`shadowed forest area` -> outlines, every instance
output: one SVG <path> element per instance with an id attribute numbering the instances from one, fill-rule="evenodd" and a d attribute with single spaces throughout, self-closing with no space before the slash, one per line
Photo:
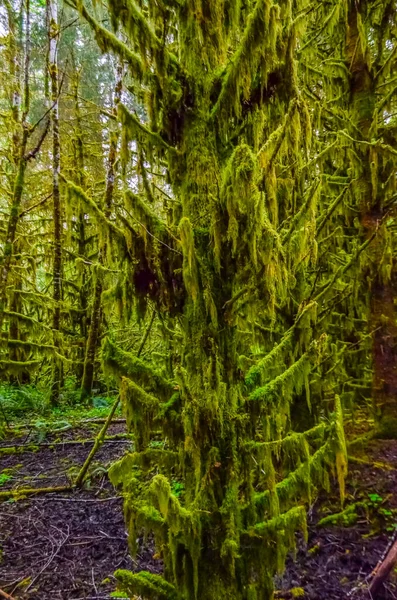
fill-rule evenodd
<path id="1" fill-rule="evenodd" d="M 0 0 L 0 598 L 11 600 L 271 600 L 395 599 L 397 590 L 397 0 Z"/>

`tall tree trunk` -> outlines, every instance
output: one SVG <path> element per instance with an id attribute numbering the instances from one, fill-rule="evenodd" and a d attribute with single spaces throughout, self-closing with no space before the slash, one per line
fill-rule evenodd
<path id="1" fill-rule="evenodd" d="M 59 121 L 59 87 L 57 51 L 59 36 L 58 11 L 57 0 L 48 0 L 47 10 L 48 14 L 49 58 L 49 71 L 51 87 L 51 111 L 52 133 L 52 185 L 53 207 L 53 240 L 54 244 L 53 265 L 53 291 L 54 309 L 53 316 L 54 346 L 59 348 L 60 344 L 61 313 L 62 285 L 62 214 L 59 182 L 60 170 L 60 144 Z M 51 403 L 56 404 L 59 399 L 59 395 L 62 384 L 62 366 L 55 356 L 51 394 Z"/>
<path id="2" fill-rule="evenodd" d="M 17 37 L 15 15 L 11 5 L 8 1 L 6 5 L 12 42 L 11 47 L 10 70 L 15 79 L 12 102 L 12 111 L 14 124 L 13 141 L 13 153 L 16 172 L 9 218 L 0 274 L 0 332 L 3 326 L 7 301 L 7 289 L 14 251 L 14 246 L 24 186 L 27 161 L 26 151 L 30 130 L 27 118 L 29 111 L 30 99 L 29 80 L 30 58 L 30 0 L 26 0 L 25 36 L 24 86 L 24 103 L 21 118 L 20 113 L 21 96 L 19 85 L 19 49 L 16 41 Z M 22 127 L 22 136 L 18 134 Z"/>
<path id="3" fill-rule="evenodd" d="M 91 395 L 95 369 L 95 361 L 101 322 L 101 317 L 102 311 L 101 306 L 102 286 L 102 274 L 100 268 L 97 270 L 89 332 L 87 341 L 83 375 L 81 388 L 82 398 L 86 398 Z M 115 179 L 115 166 L 117 155 L 117 150 L 118 138 L 117 131 L 112 131 L 110 135 L 110 140 L 107 169 L 104 210 L 106 217 L 109 218 L 111 213 L 113 198 Z M 117 115 L 117 106 L 120 101 L 121 96 L 123 72 L 120 65 L 117 70 L 117 76 L 114 100 L 113 114 Z M 106 242 L 103 242 L 99 250 L 99 266 L 105 265 L 107 252 Z"/>
<path id="4" fill-rule="evenodd" d="M 85 340 L 87 339 L 88 301 L 86 270 L 84 266 L 81 266 L 82 271 L 80 275 L 79 306 L 79 316 L 78 327 L 80 340 L 79 349 L 77 358 L 78 360 L 76 368 L 77 386 L 81 388 L 84 374 L 85 351 L 86 345 Z M 76 182 L 84 191 L 86 187 L 85 162 L 82 121 L 80 109 L 79 94 L 80 76 L 76 65 L 75 68 L 74 95 L 75 127 L 75 136 Z M 86 229 L 84 209 L 78 210 L 76 226 L 77 248 L 77 252 L 80 259 L 86 260 Z"/>
<path id="5" fill-rule="evenodd" d="M 389 241 L 385 220 L 386 213 L 382 183 L 390 176 L 390 164 L 384 166 L 382 157 L 377 148 L 369 144 L 376 133 L 376 68 L 371 63 L 368 49 L 363 48 L 363 42 L 360 36 L 360 24 L 365 22 L 365 2 L 350 1 L 346 42 L 346 62 L 350 75 L 350 106 L 352 122 L 355 126 L 352 135 L 360 140 L 354 146 L 354 151 L 360 159 L 361 165 L 356 175 L 355 188 L 357 207 L 360 211 L 362 234 L 365 239 L 373 238 L 366 255 L 367 259 L 363 275 L 368 286 L 369 304 L 368 326 L 372 336 L 372 351 L 373 365 L 372 394 L 375 415 L 380 434 L 397 436 L 397 317 L 394 301 L 393 277 L 396 278 L 395 274 L 388 272 L 386 261 L 391 258 L 386 251 Z"/>

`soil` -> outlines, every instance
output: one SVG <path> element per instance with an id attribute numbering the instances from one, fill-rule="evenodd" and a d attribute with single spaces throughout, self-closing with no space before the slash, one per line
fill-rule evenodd
<path id="1" fill-rule="evenodd" d="M 114 571 L 119 568 L 161 572 L 161 566 L 151 545 L 141 545 L 138 555 L 133 561 L 129 554 L 121 500 L 109 482 L 106 473 L 107 467 L 130 449 L 130 439 L 113 439 L 105 442 L 95 457 L 85 489 L 78 491 L 31 496 L 15 501 L 9 500 L 0 504 L 0 588 L 19 600 L 110 600 L 110 594 L 115 588 Z M 397 441 L 375 441 L 366 445 L 366 455 L 359 453 L 350 461 L 346 492 L 345 507 L 358 502 L 357 519 L 351 526 L 328 525 L 320 528 L 317 523 L 326 516 L 341 510 L 337 487 L 315 499 L 308 512 L 309 534 L 307 544 L 299 540 L 296 559 L 289 559 L 284 574 L 275 578 L 279 598 L 290 598 L 293 587 L 306 600 L 371 599 L 365 582 L 386 550 L 396 531 L 397 509 Z M 47 433 L 33 431 L 8 438 L 0 446 L 16 444 L 48 444 L 14 454 L 0 454 L 0 476 L 6 474 L 11 478 L 1 483 L 0 491 L 12 488 L 68 485 L 84 461 L 92 446 L 92 442 L 81 444 L 64 444 L 60 442 L 94 438 L 101 424 L 89 423 L 67 431 Z M 397 599 L 397 578 L 392 575 L 377 598 L 381 600 Z M 113 424 L 107 435 L 125 434 L 124 424 Z"/>
<path id="2" fill-rule="evenodd" d="M 119 568 L 139 570 L 144 568 L 156 572 L 161 571 L 161 565 L 152 559 L 153 550 L 143 547 L 134 561 L 129 554 L 121 498 L 117 496 L 106 475 L 106 468 L 121 456 L 132 445 L 129 440 L 106 441 L 95 457 L 85 489 L 79 491 L 32 496 L 16 501 L 10 500 L 0 504 L 0 588 L 20 600 L 106 600 L 115 588 L 114 571 Z M 71 445 L 58 442 L 92 438 L 98 430 L 99 424 L 90 424 L 89 428 L 81 428 L 47 436 L 43 440 L 42 431 L 39 438 L 42 443 L 57 442 L 53 447 L 39 445 L 37 450 L 7 455 L 0 454 L 0 473 L 7 473 L 11 478 L 1 486 L 0 491 L 13 488 L 30 487 L 43 487 L 67 485 L 83 463 L 92 447 L 92 443 Z M 30 435 L 27 441 L 25 432 L 22 436 L 9 438 L 1 443 L 0 447 L 16 444 L 38 442 L 36 433 Z M 108 435 L 123 433 L 126 429 L 121 425 L 111 425 Z"/>
<path id="3" fill-rule="evenodd" d="M 345 508 L 355 503 L 366 503 L 357 509 L 357 520 L 353 525 L 344 527 L 335 525 L 323 527 L 318 526 L 318 522 L 324 517 L 341 511 L 341 505 L 336 485 L 330 494 L 319 496 L 308 512 L 308 540 L 307 545 L 301 541 L 295 561 L 289 560 L 284 575 L 277 580 L 278 589 L 303 588 L 305 600 L 337 600 L 348 598 L 355 600 L 372 599 L 367 583 L 373 570 L 386 551 L 397 532 L 397 442 L 392 440 L 382 441 L 367 442 L 365 457 L 361 452 L 357 460 L 366 462 L 356 462 L 357 458 L 351 457 L 347 479 Z M 376 598 L 380 600 L 397 599 L 397 578 L 392 575 Z"/>

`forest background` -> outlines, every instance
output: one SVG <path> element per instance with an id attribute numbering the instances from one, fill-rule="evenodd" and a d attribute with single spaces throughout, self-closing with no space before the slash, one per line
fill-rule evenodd
<path id="1" fill-rule="evenodd" d="M 367 435 L 390 438 L 397 436 L 396 209 L 397 7 L 395 1 L 335 0 L 308 3 L 303 0 L 187 0 L 76 2 L 3 0 L 0 10 L 0 203 L 1 227 L 0 316 L 1 422 L 4 430 L 17 413 L 66 410 L 71 405 L 86 411 L 97 398 L 120 394 L 135 448 L 111 469 L 112 483 L 123 489 L 132 547 L 139 531 L 152 531 L 164 563 L 164 575 L 120 573 L 119 580 L 128 593 L 157 598 L 245 599 L 271 598 L 274 573 L 281 569 L 298 529 L 305 530 L 305 503 L 335 475 L 343 504 L 347 466 L 344 414 L 363 411 Z M 184 492 L 175 494 L 175 480 Z"/>

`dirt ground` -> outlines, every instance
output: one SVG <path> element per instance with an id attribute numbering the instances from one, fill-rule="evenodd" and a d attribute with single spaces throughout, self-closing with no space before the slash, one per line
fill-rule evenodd
<path id="1" fill-rule="evenodd" d="M 89 600 L 110 598 L 110 592 L 115 589 L 113 573 L 116 568 L 159 570 L 158 565 L 152 559 L 152 551 L 143 549 L 134 562 L 129 555 L 121 501 L 108 481 L 105 469 L 130 447 L 130 440 L 106 441 L 95 457 L 86 489 L 76 492 L 58 493 L 27 497 L 22 500 L 0 503 L 0 588 L 19 600 Z M 44 443 L 57 442 L 54 446 L 45 446 L 33 451 L 7 455 L 0 454 L 0 472 L 9 474 L 11 478 L 1 486 L 0 491 L 18 487 L 43 487 L 67 485 L 83 463 L 93 444 L 62 444 L 58 442 L 93 438 L 99 426 L 91 423 L 89 427 L 46 436 Z M 20 437 L 5 440 L 0 446 L 37 442 L 37 435 L 31 435 L 27 441 L 25 435 Z M 123 425 L 113 425 L 108 434 L 117 434 L 123 431 Z"/>
<path id="2" fill-rule="evenodd" d="M 331 513 L 338 513 L 341 509 L 337 491 L 326 498 L 320 496 L 309 510 L 308 518 L 309 526 L 309 537 L 307 545 L 302 543 L 295 561 L 289 560 L 284 576 L 277 582 L 280 589 L 303 588 L 307 600 L 338 600 L 346 598 L 372 600 L 366 581 L 396 534 L 397 518 L 397 441 L 374 441 L 367 446 L 365 457 L 359 452 L 360 459 L 367 462 L 355 462 L 354 455 L 350 460 L 347 482 L 345 507 L 364 502 L 366 506 L 357 508 L 357 521 L 351 526 L 329 526 L 319 527 L 318 522 Z M 377 600 L 386 600 L 397 599 L 397 578 L 392 574 L 384 587 L 377 596 Z"/>
<path id="3" fill-rule="evenodd" d="M 143 569 L 160 572 L 161 564 L 153 559 L 154 549 L 144 546 L 134 561 L 129 554 L 121 501 L 107 479 L 106 468 L 131 447 L 128 439 L 107 440 L 96 455 L 85 490 L 32 496 L 16 501 L 7 501 L 0 504 L 0 588 L 18 600 L 110 600 L 110 593 L 116 588 L 112 573 L 118 568 Z M 317 498 L 309 509 L 309 537 L 307 545 L 301 540 L 295 562 L 290 558 L 284 575 L 276 578 L 278 597 L 291 598 L 289 590 L 301 587 L 308 600 L 371 599 L 364 583 L 386 549 L 396 530 L 397 512 L 397 441 L 376 441 L 367 446 L 366 455 L 360 454 L 359 462 L 353 457 L 349 465 L 346 506 L 358 503 L 356 523 L 348 527 L 333 525 L 318 527 L 318 520 L 341 510 L 336 488 L 327 496 Z M 4 440 L 0 446 L 40 442 L 48 445 L 12 454 L 0 454 L 0 472 L 3 476 L 0 491 L 18 487 L 42 487 L 68 485 L 92 447 L 92 443 L 81 444 L 59 443 L 94 438 L 100 424 L 90 423 L 81 428 L 45 435 L 33 432 Z M 378 600 L 397 599 L 397 579 L 391 575 Z M 113 424 L 109 431 L 110 435 L 124 433 L 123 424 Z"/>

